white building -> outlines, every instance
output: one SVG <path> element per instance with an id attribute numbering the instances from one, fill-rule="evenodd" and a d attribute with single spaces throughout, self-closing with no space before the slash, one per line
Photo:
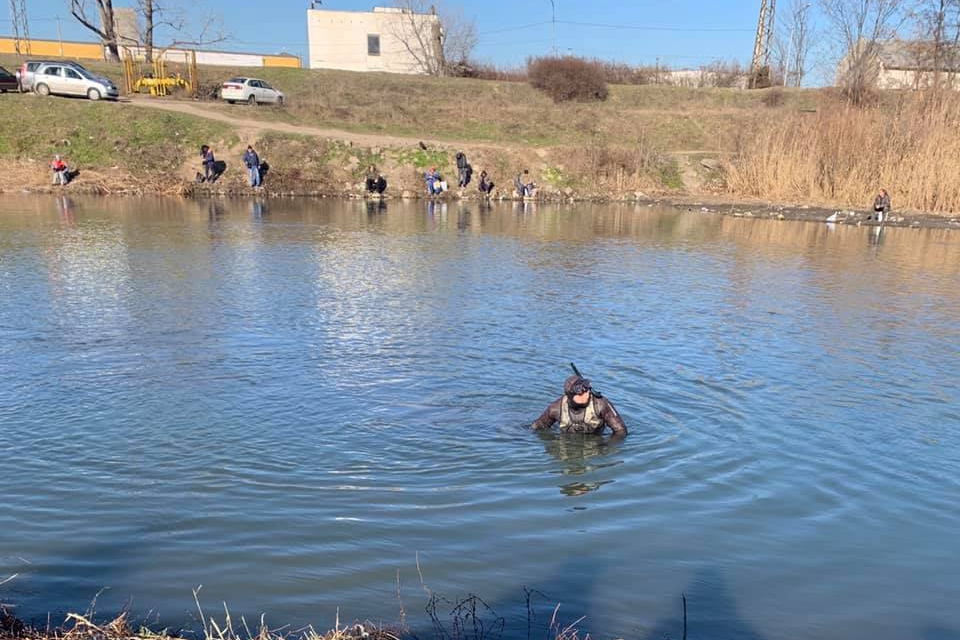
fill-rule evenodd
<path id="1" fill-rule="evenodd" d="M 439 18 L 435 13 L 420 14 L 396 8 L 377 7 L 369 12 L 311 9 L 307 10 L 309 53 L 309 67 L 314 68 L 337 69 L 355 71 L 374 71 L 411 74 L 431 74 L 443 65 L 443 32 Z"/>

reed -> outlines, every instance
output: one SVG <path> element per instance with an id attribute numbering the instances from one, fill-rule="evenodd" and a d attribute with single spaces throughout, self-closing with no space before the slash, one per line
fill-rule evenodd
<path id="1" fill-rule="evenodd" d="M 863 208 L 870 205 L 878 189 L 885 188 L 891 193 L 895 208 L 941 213 L 960 211 L 960 136 L 960 97 L 953 95 L 916 93 L 901 95 L 887 102 L 865 107 L 853 106 L 834 96 L 826 97 L 815 112 L 788 115 L 775 123 L 741 134 L 734 157 L 728 164 L 726 175 L 727 189 L 734 194 L 776 201 L 798 201 Z"/>

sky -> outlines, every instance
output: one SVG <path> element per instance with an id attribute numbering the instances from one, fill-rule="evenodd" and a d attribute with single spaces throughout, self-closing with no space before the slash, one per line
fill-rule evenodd
<path id="1" fill-rule="evenodd" d="M 749 65 L 761 0 L 554 0 L 556 47 L 559 52 L 643 65 L 659 63 L 674 68 L 695 68 L 719 59 Z M 441 0 L 437 4 L 455 9 L 476 22 L 480 37 L 474 58 L 506 67 L 521 66 L 528 57 L 550 53 L 554 46 L 551 0 Z M 307 59 L 306 12 L 309 0 L 169 0 L 189 7 L 194 14 L 215 13 L 221 16 L 230 39 L 212 48 L 263 53 L 289 52 Z M 61 17 L 62 38 L 69 40 L 92 40 L 92 36 L 69 15 L 68 0 L 27 0 L 30 31 L 34 38 L 57 38 L 57 16 Z M 343 10 L 368 10 L 377 4 L 388 5 L 391 0 L 323 0 L 323 8 Z M 0 35 L 12 32 L 7 11 L 0 13 Z M 114 6 L 131 6 L 136 0 L 114 0 Z"/>

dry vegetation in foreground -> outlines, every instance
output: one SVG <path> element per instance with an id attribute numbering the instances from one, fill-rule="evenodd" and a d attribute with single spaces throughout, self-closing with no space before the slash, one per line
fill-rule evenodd
<path id="1" fill-rule="evenodd" d="M 312 626 L 294 630 L 287 626 L 271 630 L 263 616 L 252 627 L 243 617 L 235 621 L 225 603 L 223 617 L 219 619 L 204 612 L 198 597 L 200 586 L 193 592 L 199 618 L 199 630 L 186 629 L 172 630 L 168 628 L 156 630 L 143 625 L 134 627 L 128 612 L 123 612 L 108 622 L 97 623 L 95 613 L 96 597 L 85 614 L 69 613 L 62 625 L 34 628 L 21 622 L 0 605 L 0 640 L 166 640 L 175 639 L 204 640 L 503 640 L 507 620 L 500 616 L 482 599 L 473 595 L 451 602 L 423 586 L 429 597 L 425 610 L 430 626 L 419 633 L 408 626 L 402 600 L 400 600 L 399 623 L 393 626 L 367 621 L 341 625 L 338 613 L 334 628 L 324 633 L 317 632 Z M 583 635 L 577 626 L 584 621 L 583 616 L 572 623 L 562 623 L 559 618 L 560 604 L 555 606 L 547 623 L 536 626 L 533 599 L 543 594 L 525 588 L 527 618 L 526 622 L 527 638 L 541 637 L 547 640 L 589 640 L 590 634 Z M 684 637 L 686 637 L 686 601 L 684 597 Z"/>
<path id="2" fill-rule="evenodd" d="M 960 96 L 950 93 L 903 93 L 885 103 L 857 108 L 838 97 L 824 99 L 817 112 L 792 114 L 778 126 L 768 126 L 741 135 L 736 155 L 727 168 L 727 186 L 730 193 L 778 201 L 801 201 L 865 207 L 879 188 L 887 188 L 894 199 L 894 207 L 934 213 L 947 213 L 960 211 L 960 124 Z"/>

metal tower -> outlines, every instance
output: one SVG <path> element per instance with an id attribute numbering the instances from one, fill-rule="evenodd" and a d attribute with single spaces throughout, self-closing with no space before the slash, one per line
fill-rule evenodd
<path id="1" fill-rule="evenodd" d="M 769 73 L 769 66 L 772 40 L 775 29 L 775 6 L 776 0 L 761 0 L 760 10 L 753 54 L 750 71 L 751 76 L 750 85 L 754 88 L 758 77 L 766 68 Z"/>
<path id="2" fill-rule="evenodd" d="M 15 52 L 19 55 L 27 54 L 31 54 L 31 46 L 26 5 L 26 0 L 10 0 L 10 8 L 13 27 Z"/>

